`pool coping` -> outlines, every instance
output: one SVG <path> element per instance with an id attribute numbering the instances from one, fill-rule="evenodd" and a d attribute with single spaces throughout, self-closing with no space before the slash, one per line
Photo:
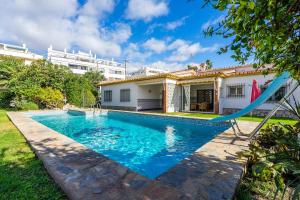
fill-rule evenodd
<path id="1" fill-rule="evenodd" d="M 241 160 L 236 157 L 236 152 L 247 149 L 248 141 L 236 139 L 231 129 L 228 129 L 201 147 L 191 155 L 175 166 L 155 179 L 151 180 L 138 174 L 110 159 L 89 149 L 76 141 L 45 126 L 32 119 L 23 112 L 8 112 L 7 115 L 24 136 L 29 144 L 54 180 L 62 189 L 70 199 L 161 199 L 230 199 L 233 197 L 235 190 L 244 171 L 246 160 Z M 258 123 L 253 122 L 240 121 L 241 128 L 248 130 Z M 160 114 L 160 116 L 173 117 L 177 116 Z M 191 117 L 178 116 L 184 118 L 189 118 Z"/>

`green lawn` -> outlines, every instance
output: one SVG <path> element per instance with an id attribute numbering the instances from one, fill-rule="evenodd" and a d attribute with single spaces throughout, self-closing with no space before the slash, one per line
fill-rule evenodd
<path id="1" fill-rule="evenodd" d="M 0 109 L 0 199 L 6 200 L 13 199 L 17 200 L 22 199 L 34 200 L 47 199 L 66 199 L 66 197 L 49 176 L 43 166 L 42 162 L 36 158 L 34 153 L 33 153 L 22 135 L 10 121 L 6 115 L 6 111 Z"/>
<path id="2" fill-rule="evenodd" d="M 191 117 L 208 118 L 214 118 L 219 116 L 221 115 L 216 114 L 198 113 L 188 113 L 180 112 L 177 112 L 173 113 L 169 113 L 167 114 L 174 115 L 187 116 Z M 280 122 L 293 125 L 294 124 L 297 122 L 294 120 L 282 118 L 274 118 L 276 117 L 269 119 L 265 126 L 268 124 L 276 123 Z M 238 120 L 248 121 L 261 122 L 263 119 L 263 117 L 257 117 L 246 116 L 238 118 Z"/>

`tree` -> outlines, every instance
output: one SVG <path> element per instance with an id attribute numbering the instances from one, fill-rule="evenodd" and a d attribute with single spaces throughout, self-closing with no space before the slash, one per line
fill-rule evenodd
<path id="1" fill-rule="evenodd" d="M 104 80 L 104 76 L 101 72 L 97 71 L 88 71 L 90 72 L 86 72 L 83 76 L 85 78 L 89 81 L 92 86 L 92 92 L 95 97 L 98 97 L 99 95 L 99 90 L 98 85 L 100 81 Z"/>
<path id="2" fill-rule="evenodd" d="M 0 57 L 0 106 L 5 107 L 12 105 L 19 109 L 36 108 L 38 104 L 40 108 L 45 108 L 63 107 L 63 94 L 67 95 L 68 102 L 80 106 L 89 106 L 95 104 L 95 96 L 97 96 L 98 91 L 97 86 L 98 82 L 103 79 L 103 75 L 99 72 L 89 72 L 84 75 L 73 74 L 67 67 L 53 64 L 45 60 L 34 61 L 29 65 L 25 65 L 23 60 L 12 57 Z"/>
<path id="3" fill-rule="evenodd" d="M 73 104 L 79 107 L 88 107 L 94 104 L 95 102 L 95 97 L 93 93 L 92 94 L 93 86 L 90 81 L 86 77 L 75 74 L 71 74 L 66 82 L 66 86 L 65 89 L 68 103 Z"/>
<path id="4" fill-rule="evenodd" d="M 213 68 L 212 61 L 208 59 L 205 61 L 206 66 L 206 70 L 209 70 Z"/>
<path id="5" fill-rule="evenodd" d="M 197 71 L 198 69 L 198 67 L 196 66 L 189 65 L 186 67 L 190 70 L 192 70 Z"/>
<path id="6" fill-rule="evenodd" d="M 22 59 L 20 59 L 8 56 L 0 56 L 0 88 L 7 88 L 8 83 L 11 78 L 13 77 L 25 67 L 24 62 Z"/>
<path id="7" fill-rule="evenodd" d="M 35 97 L 38 95 L 42 88 L 46 88 L 48 87 L 64 92 L 65 80 L 71 72 L 63 66 L 55 65 L 44 60 L 38 60 L 40 61 L 35 61 L 30 64 L 32 65 L 20 65 L 23 67 L 16 72 L 17 73 L 12 73 L 8 79 L 7 86 L 12 93 L 19 99 L 24 99 L 32 101 L 35 101 Z"/>
<path id="8" fill-rule="evenodd" d="M 227 12 L 227 13 L 223 20 L 217 25 L 208 27 L 205 31 L 205 35 L 210 36 L 215 35 L 221 35 L 225 38 L 232 38 L 232 42 L 220 49 L 220 53 L 226 53 L 229 49 L 233 51 L 232 57 L 241 63 L 245 63 L 248 59 L 253 57 L 255 61 L 254 67 L 262 67 L 266 64 L 272 64 L 274 65 L 273 69 L 280 73 L 286 70 L 290 71 L 290 72 L 294 78 L 299 79 L 300 77 L 300 4 L 299 0 L 269 0 L 252 0 L 248 1 L 242 0 L 205 0 L 205 5 L 210 4 L 218 10 Z"/>

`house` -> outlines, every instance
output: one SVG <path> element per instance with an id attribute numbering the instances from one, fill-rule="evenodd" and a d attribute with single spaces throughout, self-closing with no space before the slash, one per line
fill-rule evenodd
<path id="1" fill-rule="evenodd" d="M 76 53 L 74 51 L 71 53 L 66 50 L 62 51 L 54 50 L 51 45 L 48 49 L 48 53 L 47 60 L 54 64 L 64 65 L 69 67 L 73 73 L 79 74 L 83 74 L 89 71 L 99 71 L 103 73 L 104 77 L 108 80 L 120 80 L 125 79 L 125 69 L 122 64 L 114 61 L 113 59 L 111 60 L 98 59 L 97 56 L 92 54 L 91 51 L 88 53 L 82 52 L 80 51 Z"/>
<path id="2" fill-rule="evenodd" d="M 165 70 L 163 70 L 155 68 L 148 67 L 144 67 L 140 69 L 131 73 L 130 74 L 131 77 L 140 77 L 145 76 L 156 75 L 162 73 L 167 73 L 167 71 Z"/>
<path id="3" fill-rule="evenodd" d="M 137 77 L 133 77 L 125 80 L 115 81 L 104 81 L 99 84 L 101 91 L 102 106 L 107 108 L 140 111 L 147 110 L 160 110 L 163 112 L 206 112 L 220 114 L 227 114 L 235 112 L 250 104 L 252 82 L 255 78 L 262 90 L 266 87 L 265 85 L 273 79 L 275 75 L 273 72 L 267 75 L 263 75 L 261 70 L 255 71 L 250 64 L 245 66 L 241 66 L 197 72 L 191 75 L 189 70 L 184 70 L 179 73 L 178 72 L 161 74 L 151 76 Z M 295 81 L 291 80 L 278 91 L 265 103 L 259 107 L 251 114 L 262 116 L 266 115 L 273 107 L 278 100 L 287 92 Z M 281 108 L 276 114 L 278 116 L 287 116 L 287 112 Z M 296 99 L 300 99 L 300 87 L 294 93 Z"/>
<path id="4" fill-rule="evenodd" d="M 5 56 L 10 56 L 18 58 L 23 59 L 25 64 L 31 64 L 32 61 L 36 60 L 43 59 L 43 56 L 30 52 L 28 48 L 27 49 L 26 44 L 24 44 L 21 46 L 14 45 L 2 43 L 0 43 L 0 55 Z"/>

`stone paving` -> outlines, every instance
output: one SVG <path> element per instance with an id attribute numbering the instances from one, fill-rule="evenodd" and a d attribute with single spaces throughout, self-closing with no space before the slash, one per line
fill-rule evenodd
<path id="1" fill-rule="evenodd" d="M 44 165 L 48 172 L 67 195 L 71 199 L 85 199 L 90 200 L 94 199 L 117 200 L 151 200 L 202 199 L 232 199 L 237 185 L 243 173 L 246 161 L 237 159 L 235 153 L 243 149 L 247 148 L 248 142 L 236 139 L 230 129 L 222 133 L 199 149 L 192 155 L 185 159 L 174 167 L 160 176 L 155 180 L 148 179 L 113 161 L 106 157 L 87 148 L 83 145 L 39 123 L 33 120 L 22 112 L 9 112 L 8 116 L 15 125 L 23 134 L 27 141 L 35 152 L 39 159 L 43 161 Z M 246 131 L 257 125 L 257 123 L 251 122 L 240 122 L 241 128 Z"/>

